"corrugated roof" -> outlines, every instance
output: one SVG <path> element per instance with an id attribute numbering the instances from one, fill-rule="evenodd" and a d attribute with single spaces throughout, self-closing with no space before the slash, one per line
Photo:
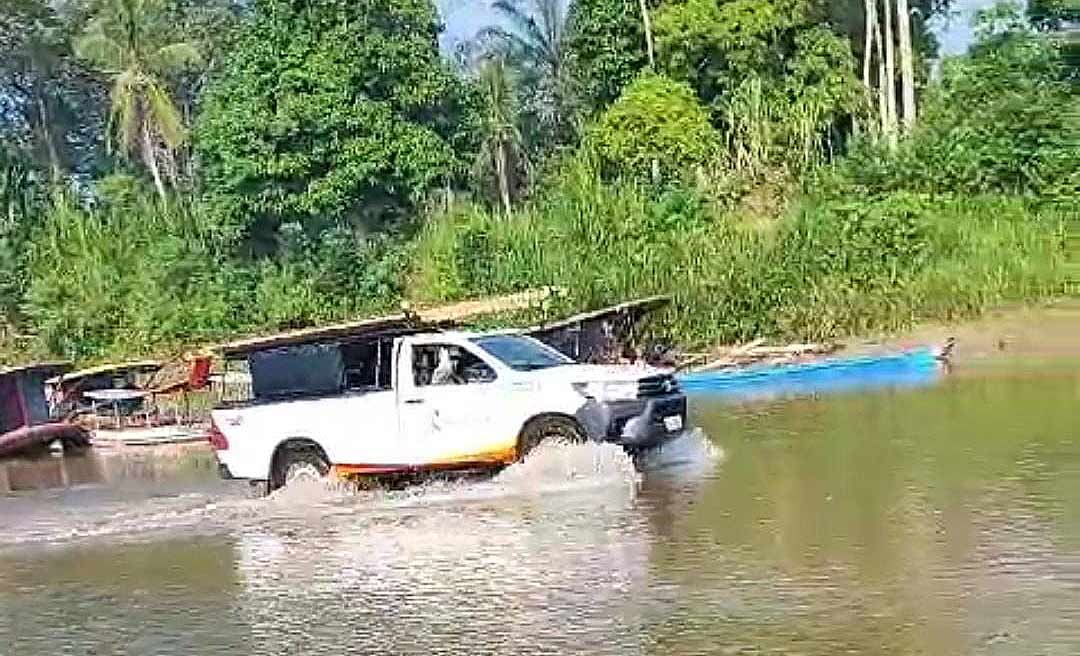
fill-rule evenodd
<path id="1" fill-rule="evenodd" d="M 371 318 L 242 339 L 220 345 L 215 349 L 226 356 L 244 355 L 257 351 L 284 347 L 386 334 L 398 335 L 451 328 L 464 319 L 481 315 L 520 310 L 538 306 L 560 290 L 553 288 L 545 288 L 486 299 L 461 302 L 437 307 L 420 309 L 382 317 Z"/>
<path id="2" fill-rule="evenodd" d="M 60 370 L 71 367 L 71 363 L 66 361 L 52 361 L 54 362 L 32 363 L 0 368 L 0 376 L 2 376 L 37 370 L 50 370 L 54 372 Z"/>
<path id="3" fill-rule="evenodd" d="M 359 337 L 384 333 L 393 333 L 408 332 L 416 329 L 406 314 L 395 315 L 322 326 L 242 339 L 220 345 L 216 349 L 226 356 L 242 355 L 262 350 Z"/>
<path id="4" fill-rule="evenodd" d="M 670 297 L 663 295 L 658 295 L 625 302 L 616 305 L 579 314 L 551 323 L 547 323 L 529 328 L 522 331 L 528 334 L 543 333 L 568 327 L 575 324 L 610 315 L 633 311 L 641 311 L 645 312 L 657 309 L 670 303 Z"/>
<path id="5" fill-rule="evenodd" d="M 73 372 L 65 373 L 61 375 L 53 377 L 46 381 L 49 384 L 55 384 L 61 382 L 68 382 L 91 376 L 133 369 L 148 369 L 159 368 L 162 366 L 162 362 L 155 360 L 145 360 L 141 361 L 134 361 L 119 363 L 109 363 Z"/>

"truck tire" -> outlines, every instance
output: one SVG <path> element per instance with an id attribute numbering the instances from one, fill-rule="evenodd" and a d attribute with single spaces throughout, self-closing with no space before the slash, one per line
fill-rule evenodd
<path id="1" fill-rule="evenodd" d="M 320 447 L 312 443 L 282 444 L 275 456 L 270 479 L 270 491 L 277 490 L 294 481 L 303 479 L 314 480 L 325 478 L 329 474 L 330 466 Z"/>
<path id="2" fill-rule="evenodd" d="M 517 459 L 522 460 L 536 447 L 542 443 L 550 441 L 559 441 L 571 443 L 585 442 L 586 437 L 584 432 L 575 420 L 568 417 L 556 416 L 549 416 L 531 420 L 522 431 L 518 444 Z"/>

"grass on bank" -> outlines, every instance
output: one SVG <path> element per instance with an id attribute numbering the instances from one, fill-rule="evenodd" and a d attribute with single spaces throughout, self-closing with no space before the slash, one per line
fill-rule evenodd
<path id="1" fill-rule="evenodd" d="M 556 189 L 507 218 L 471 206 L 429 222 L 417 242 L 408 289 L 413 296 L 427 300 L 447 300 L 554 284 L 571 291 L 564 310 L 593 308 L 639 296 L 661 293 L 672 295 L 674 304 L 654 325 L 655 338 L 693 348 L 762 337 L 796 340 L 814 340 L 900 329 L 922 319 L 952 320 L 975 316 L 1006 301 L 1042 299 L 1065 291 L 1064 211 L 1005 196 L 949 197 L 897 192 L 874 198 L 804 199 L 766 229 L 753 227 L 736 215 L 713 209 L 692 192 L 676 190 L 654 197 L 632 184 L 605 184 L 585 169 L 571 170 Z"/>

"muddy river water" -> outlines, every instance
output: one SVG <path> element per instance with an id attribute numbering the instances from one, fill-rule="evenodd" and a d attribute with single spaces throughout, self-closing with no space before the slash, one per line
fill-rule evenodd
<path id="1" fill-rule="evenodd" d="M 0 495 L 0 654 L 452 654 L 1037 654 L 1070 656 L 1080 653 L 1080 358 L 1012 359 L 959 370 L 929 385 L 752 401 L 692 398 L 693 420 L 702 430 L 635 468 L 619 450 L 595 446 L 552 447 L 486 481 L 439 481 L 400 491 L 351 491 L 302 486 L 265 499 L 217 480 L 205 454 L 144 457 L 98 455 L 9 472 L 9 476 L 62 478 L 68 485 Z"/>

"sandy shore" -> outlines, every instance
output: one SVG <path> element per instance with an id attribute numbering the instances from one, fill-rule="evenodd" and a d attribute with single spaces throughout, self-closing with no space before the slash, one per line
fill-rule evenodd
<path id="1" fill-rule="evenodd" d="M 1035 362 L 1070 361 L 1080 358 L 1080 299 L 1062 299 L 1045 305 L 1005 308 L 990 312 L 981 319 L 952 324 L 942 323 L 928 323 L 906 333 L 869 338 L 851 339 L 844 342 L 843 354 L 859 354 L 943 344 L 950 337 L 955 337 L 954 363 L 959 367 L 972 367 L 1004 360 L 1022 359 Z"/>

